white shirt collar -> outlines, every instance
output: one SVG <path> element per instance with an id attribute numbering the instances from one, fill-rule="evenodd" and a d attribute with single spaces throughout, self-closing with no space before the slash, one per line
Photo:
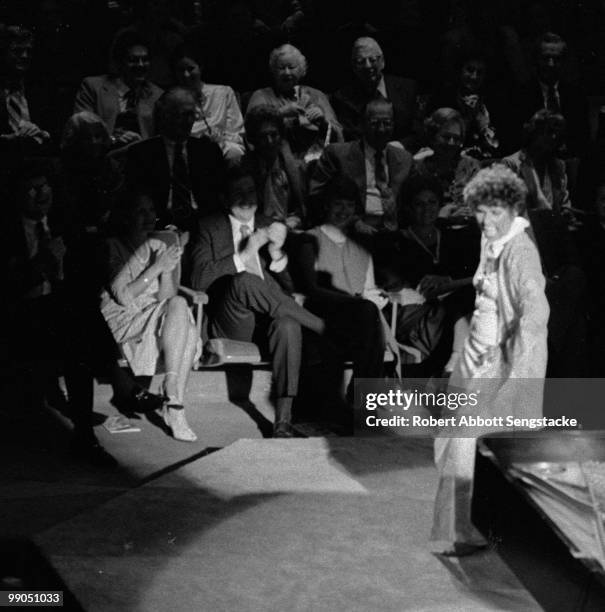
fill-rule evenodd
<path id="1" fill-rule="evenodd" d="M 338 228 L 332 225 L 325 224 L 321 225 L 319 229 L 331 240 L 336 243 L 341 244 L 345 243 L 348 237 Z"/>
<path id="2" fill-rule="evenodd" d="M 385 80 L 383 75 L 377 87 L 377 91 L 385 98 L 388 98 L 386 89 L 386 85 Z"/>
<path id="3" fill-rule="evenodd" d="M 247 223 L 240 221 L 231 214 L 229 214 L 229 218 L 234 235 L 239 235 L 241 226 L 247 225 L 252 233 L 255 229 L 255 216 Z"/>

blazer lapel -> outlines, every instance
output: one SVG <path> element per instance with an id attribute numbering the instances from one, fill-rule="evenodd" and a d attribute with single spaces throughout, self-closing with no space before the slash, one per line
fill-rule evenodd
<path id="1" fill-rule="evenodd" d="M 116 85 L 113 80 L 108 79 L 104 79 L 100 88 L 100 94 L 98 102 L 100 115 L 107 118 L 107 125 L 110 135 L 114 129 L 117 117 L 120 111 L 119 104 L 119 95 Z"/>
<path id="2" fill-rule="evenodd" d="M 358 140 L 351 143 L 350 146 L 347 157 L 347 163 L 349 167 L 349 176 L 354 176 L 360 192 L 361 200 L 364 204 L 367 185 L 365 163 L 365 155 L 362 141 Z"/>

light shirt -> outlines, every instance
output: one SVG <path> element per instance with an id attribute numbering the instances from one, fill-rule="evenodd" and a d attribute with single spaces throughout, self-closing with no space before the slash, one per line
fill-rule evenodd
<path id="1" fill-rule="evenodd" d="M 338 228 L 332 225 L 325 224 L 319 228 L 330 240 L 339 246 L 344 247 L 348 239 L 348 237 Z M 375 281 L 373 260 L 370 255 L 370 263 L 367 268 L 364 286 L 364 291 L 371 291 L 377 289 Z M 315 267 L 317 270 L 317 260 L 315 263 Z"/>
<path id="2" fill-rule="evenodd" d="M 384 214 L 384 210 L 381 192 L 380 192 L 376 183 L 375 168 L 375 161 L 376 151 L 364 139 L 363 146 L 365 161 L 366 182 L 365 213 L 369 215 L 377 215 L 379 216 Z M 382 153 L 382 163 L 385 170 L 386 182 L 388 186 L 389 183 L 389 170 L 386 161 L 386 146 Z"/>
<path id="3" fill-rule="evenodd" d="M 174 163 L 176 143 L 164 137 L 162 137 L 165 147 L 168 161 L 170 180 L 170 187 L 168 196 L 167 207 L 169 211 L 172 207 L 172 170 Z M 188 153 L 186 143 L 183 147 L 183 155 L 185 162 L 188 168 Z M 191 190 L 191 205 L 194 210 L 198 210 L 198 206 L 193 196 L 193 192 Z"/>
<path id="4" fill-rule="evenodd" d="M 382 76 L 380 81 L 377 87 L 377 92 L 378 92 L 386 99 L 388 99 L 386 88 L 386 86 L 384 76 Z"/>
<path id="5" fill-rule="evenodd" d="M 246 271 L 246 266 L 240 254 L 240 248 L 243 238 L 241 228 L 243 225 L 247 225 L 251 235 L 255 230 L 255 220 L 253 217 L 251 221 L 244 223 L 235 218 L 233 215 L 229 214 L 229 220 L 231 225 L 234 250 L 233 260 L 237 273 Z M 288 261 L 287 255 L 284 254 L 280 259 L 272 261 L 268 268 L 273 272 L 278 273 L 282 271 L 286 268 Z M 258 252 L 255 254 L 257 267 L 261 273 L 261 277 L 264 278 L 263 269 Z"/>
<path id="6" fill-rule="evenodd" d="M 201 105 L 198 109 L 199 117 L 193 124 L 191 135 L 197 138 L 212 133 L 218 137 L 218 143 L 224 155 L 230 150 L 244 155 L 244 124 L 242 114 L 234 92 L 231 87 L 203 83 L 201 90 L 202 98 Z"/>
<path id="7" fill-rule="evenodd" d="M 47 217 L 43 217 L 40 221 L 28 218 L 22 215 L 22 224 L 24 231 L 28 257 L 31 261 L 38 253 L 39 249 L 39 242 L 36 229 L 39 222 L 41 222 L 44 228 L 46 233 L 50 234 Z M 33 288 L 28 292 L 27 297 L 32 298 L 51 294 L 52 290 L 50 282 L 45 279 L 41 284 Z"/>

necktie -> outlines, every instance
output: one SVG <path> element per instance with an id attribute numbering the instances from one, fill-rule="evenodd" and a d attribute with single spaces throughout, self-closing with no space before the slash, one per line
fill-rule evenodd
<path id="1" fill-rule="evenodd" d="M 257 255 L 255 257 L 244 261 L 246 271 L 250 273 L 258 276 L 263 279 L 263 275 Z M 249 237 L 251 234 L 251 228 L 245 224 L 240 225 L 240 231 L 241 239 L 239 247 L 239 253 L 246 247 Z"/>
<path id="2" fill-rule="evenodd" d="M 172 209 L 173 219 L 176 225 L 180 227 L 183 224 L 187 225 L 187 222 L 192 215 L 193 210 L 191 203 L 191 190 L 189 174 L 183 151 L 185 143 L 175 143 L 174 156 L 172 172 Z"/>
<path id="3" fill-rule="evenodd" d="M 555 113 L 559 113 L 561 109 L 560 108 L 559 100 L 557 94 L 554 83 L 547 86 L 547 90 L 546 109 L 550 111 Z"/>
<path id="4" fill-rule="evenodd" d="M 382 192 L 387 186 L 387 181 L 386 170 L 383 161 L 383 157 L 384 149 L 375 151 L 375 180 L 377 188 Z"/>

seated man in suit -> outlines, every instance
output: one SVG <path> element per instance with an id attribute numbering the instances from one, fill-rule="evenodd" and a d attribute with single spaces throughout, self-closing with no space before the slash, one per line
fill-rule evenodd
<path id="1" fill-rule="evenodd" d="M 87 110 L 97 114 L 105 123 L 116 146 L 123 146 L 154 135 L 154 105 L 162 93 L 161 89 L 147 79 L 150 65 L 149 50 L 146 41 L 134 31 L 125 31 L 114 39 L 111 55 L 112 59 L 112 72 L 104 75 L 86 77 L 82 82 L 75 98 L 74 113 Z"/>
<path id="2" fill-rule="evenodd" d="M 50 134 L 37 124 L 41 110 L 35 103 L 30 84 L 27 80 L 34 40 L 31 32 L 18 26 L 0 26 L 0 61 L 1 65 L 0 98 L 0 150 L 3 154 L 3 167 L 7 163 L 13 166 L 25 155 L 41 155 L 50 139 Z M 47 102 L 49 96 L 45 96 Z"/>
<path id="3" fill-rule="evenodd" d="M 568 46 L 559 35 L 550 32 L 544 34 L 538 42 L 536 50 L 535 67 L 535 77 L 519 93 L 519 99 L 516 105 L 520 112 L 518 128 L 538 111 L 544 109 L 556 114 L 562 114 L 568 126 L 565 142 L 566 148 L 566 158 L 578 158 L 583 154 L 587 145 L 589 132 L 587 99 L 578 83 L 565 80 L 562 71 Z"/>
<path id="4" fill-rule="evenodd" d="M 343 176 L 350 179 L 358 186 L 362 208 L 358 213 L 358 218 L 354 226 L 354 231 L 369 237 L 381 230 L 393 231 L 398 229 L 400 213 L 399 208 L 401 186 L 407 177 L 412 165 L 411 155 L 397 143 L 391 143 L 394 126 L 394 112 L 392 103 L 384 99 L 374 99 L 367 104 L 364 116 L 362 138 L 352 142 L 331 144 L 325 149 L 314 170 L 310 181 L 311 213 L 320 219 L 321 195 L 326 186 L 337 176 Z"/>
<path id="5" fill-rule="evenodd" d="M 50 167 L 44 161 L 31 161 L 21 167 L 12 178 L 10 192 L 16 206 L 15 214 L 2 245 L 2 261 L 7 289 L 2 298 L 2 319 L 11 324 L 3 331 L 11 359 L 10 367 L 16 365 L 24 373 L 23 388 L 38 408 L 56 387 L 57 376 L 63 374 L 69 398 L 66 408 L 74 426 L 72 449 L 77 456 L 97 466 L 113 467 L 116 463 L 98 443 L 93 430 L 93 362 L 107 347 L 95 345 L 93 357 L 90 343 L 91 322 L 82 310 L 81 286 L 75 286 L 64 263 L 67 251 L 53 205 L 53 191 L 48 180 Z"/>
<path id="6" fill-rule="evenodd" d="M 324 322 L 298 304 L 288 294 L 291 284 L 287 268 L 287 257 L 282 249 L 287 231 L 284 224 L 257 216 L 257 192 L 251 170 L 245 164 L 228 172 L 225 195 L 225 210 L 200 221 L 199 237 L 193 247 L 192 284 L 194 289 L 208 291 L 210 296 L 209 319 L 210 335 L 244 341 L 256 341 L 261 343 L 261 349 L 267 348 L 272 364 L 276 402 L 275 437 L 291 437 L 290 421 L 293 398 L 297 395 L 302 347 L 301 326 L 320 334 L 324 332 Z"/>
<path id="7" fill-rule="evenodd" d="M 171 223 L 184 231 L 197 232 L 199 218 L 217 208 L 219 190 L 225 175 L 226 164 L 219 146 L 207 137 L 191 138 L 191 129 L 196 117 L 196 102 L 194 94 L 188 89 L 177 87 L 166 91 L 157 102 L 156 115 L 160 135 L 129 147 L 126 154 L 126 177 L 128 181 L 145 187 L 147 192 L 152 194 L 159 220 L 158 228 Z"/>
<path id="8" fill-rule="evenodd" d="M 373 38 L 363 37 L 356 40 L 353 46 L 351 59 L 353 74 L 353 78 L 350 84 L 334 93 L 331 100 L 335 112 L 343 127 L 344 141 L 359 139 L 363 131 L 365 106 L 373 99 L 387 99 L 392 103 L 394 114 L 393 139 L 401 140 L 412 134 L 413 120 L 416 113 L 416 81 L 391 75 L 384 74 L 385 63 L 383 53 L 377 42 Z"/>

